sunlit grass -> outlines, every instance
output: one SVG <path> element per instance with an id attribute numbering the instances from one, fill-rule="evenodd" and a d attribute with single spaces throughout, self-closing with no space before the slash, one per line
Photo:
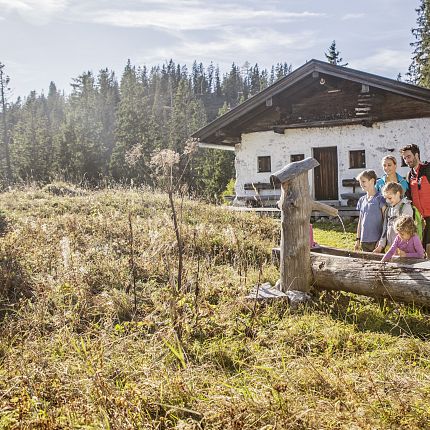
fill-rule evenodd
<path id="1" fill-rule="evenodd" d="M 355 222 L 349 220 L 344 222 L 345 228 L 345 232 L 339 220 L 329 221 L 318 221 L 313 223 L 314 240 L 321 245 L 340 248 L 344 249 L 353 250 L 354 248 L 357 226 Z"/>
<path id="2" fill-rule="evenodd" d="M 184 291 L 177 295 L 171 294 L 177 266 L 177 250 L 167 198 L 161 194 L 117 189 L 70 196 L 54 196 L 42 190 L 16 191 L 0 195 L 5 235 L 0 237 L 0 429 L 47 429 L 131 429 L 425 429 L 430 421 L 430 343 L 430 318 L 426 310 L 348 294 L 322 293 L 312 306 L 292 311 L 284 302 L 257 304 L 244 299 L 254 284 L 267 281 L 274 284 L 280 274 L 271 260 L 271 248 L 279 243 L 279 220 L 232 212 L 193 201 L 178 201 L 185 252 Z M 354 245 L 355 225 L 348 222 L 346 236 L 336 222 L 315 222 L 314 239 L 324 245 L 350 248 Z M 138 308 L 135 312 L 131 283 L 129 214 L 132 220 Z"/>

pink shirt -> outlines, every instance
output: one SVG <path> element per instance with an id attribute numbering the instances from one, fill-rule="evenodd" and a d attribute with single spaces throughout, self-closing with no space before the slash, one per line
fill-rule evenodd
<path id="1" fill-rule="evenodd" d="M 397 235 L 392 245 L 388 251 L 384 256 L 381 261 L 389 261 L 395 253 L 398 248 L 406 253 L 406 257 L 413 258 L 424 258 L 424 249 L 420 240 L 418 236 L 415 233 L 409 240 L 405 241 L 401 239 L 399 235 Z"/>

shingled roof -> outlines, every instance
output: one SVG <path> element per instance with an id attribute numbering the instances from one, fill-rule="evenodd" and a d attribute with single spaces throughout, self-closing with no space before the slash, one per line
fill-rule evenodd
<path id="1" fill-rule="evenodd" d="M 269 130 L 282 133 L 289 128 L 298 128 L 345 125 L 359 123 L 368 126 L 375 122 L 407 118 L 430 117 L 430 90 L 418 86 L 313 59 L 194 133 L 193 137 L 206 144 L 232 147 L 241 140 L 242 133 Z"/>

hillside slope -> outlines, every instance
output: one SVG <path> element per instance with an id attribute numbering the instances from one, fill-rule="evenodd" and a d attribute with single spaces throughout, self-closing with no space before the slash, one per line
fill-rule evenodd
<path id="1" fill-rule="evenodd" d="M 178 250 L 167 197 L 147 191 L 111 190 L 56 196 L 44 190 L 9 191 L 0 195 L 1 222 L 0 253 L 0 428 L 41 429 L 170 429 L 424 429 L 430 421 L 429 339 L 430 323 L 428 314 L 418 309 L 374 301 L 354 296 L 322 294 L 312 306 L 292 311 L 284 303 L 257 305 L 244 298 L 254 284 L 268 281 L 274 284 L 279 274 L 271 262 L 271 248 L 279 242 L 279 225 L 276 220 L 232 212 L 190 200 L 176 200 L 184 247 L 184 268 L 181 292 L 176 289 Z M 316 240 L 348 241 L 338 229 L 323 223 L 314 226 Z"/>

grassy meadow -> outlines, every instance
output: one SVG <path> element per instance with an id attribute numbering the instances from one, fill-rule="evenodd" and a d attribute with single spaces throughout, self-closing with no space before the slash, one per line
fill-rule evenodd
<path id="1" fill-rule="evenodd" d="M 244 299 L 254 284 L 277 281 L 278 271 L 271 261 L 271 248 L 279 244 L 279 220 L 234 212 L 190 200 L 176 200 L 183 250 L 183 274 L 180 291 L 177 284 L 178 248 L 167 196 L 148 191 L 114 189 L 94 192 L 76 190 L 68 194 L 49 188 L 10 191 L 0 194 L 0 429 L 393 429 L 430 429 L 430 314 L 425 310 L 348 294 L 320 292 L 313 305 L 293 310 L 284 303 L 258 304 Z M 355 225 L 348 222 L 346 234 L 338 223 L 314 222 L 314 239 L 321 244 L 353 249 Z"/>

